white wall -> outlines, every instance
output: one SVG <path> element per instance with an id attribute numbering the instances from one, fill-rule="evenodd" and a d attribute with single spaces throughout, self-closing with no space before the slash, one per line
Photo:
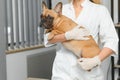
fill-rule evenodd
<path id="1" fill-rule="evenodd" d="M 26 54 L 29 54 L 26 52 L 22 53 L 10 54 L 6 56 L 7 61 L 6 59 L 7 67 L 7 80 L 25 80 L 27 77 L 27 67 L 26 58 Z"/>
<path id="2" fill-rule="evenodd" d="M 7 67 L 7 80 L 26 80 L 28 74 L 26 73 L 28 73 L 27 70 L 27 57 L 28 55 L 39 54 L 45 53 L 47 50 L 49 54 L 50 49 L 51 50 L 55 50 L 55 47 L 51 47 L 49 48 L 45 48 L 37 49 L 29 51 L 21 52 L 13 54 L 8 54 L 6 57 L 7 61 L 6 59 Z"/>
<path id="3" fill-rule="evenodd" d="M 114 23 L 118 23 L 118 0 L 114 0 Z"/>
<path id="4" fill-rule="evenodd" d="M 101 0 L 102 4 L 106 6 L 111 13 L 111 1 L 109 0 Z"/>
<path id="5" fill-rule="evenodd" d="M 114 23 L 118 23 L 118 0 L 114 0 L 114 17 L 113 20 L 114 18 Z M 108 9 L 111 14 L 111 1 L 109 0 L 102 0 L 102 2 Z"/>

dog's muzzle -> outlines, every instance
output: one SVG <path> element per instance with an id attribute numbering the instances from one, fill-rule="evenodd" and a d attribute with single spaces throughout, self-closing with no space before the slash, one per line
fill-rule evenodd
<path id="1" fill-rule="evenodd" d="M 42 27 L 46 29 L 51 29 L 53 27 L 53 23 L 54 17 L 50 16 L 51 15 L 45 16 L 41 15 L 41 18 L 40 27 Z"/>

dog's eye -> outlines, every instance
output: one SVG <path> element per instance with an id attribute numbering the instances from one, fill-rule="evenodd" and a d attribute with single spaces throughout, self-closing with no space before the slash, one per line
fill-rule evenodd
<path id="1" fill-rule="evenodd" d="M 54 17 L 51 17 L 51 19 L 54 19 Z"/>
<path id="2" fill-rule="evenodd" d="M 42 19 L 43 15 L 43 14 L 41 14 L 40 16 Z"/>
<path id="3" fill-rule="evenodd" d="M 47 18 L 50 19 L 55 19 L 53 17 L 48 14 Z"/>

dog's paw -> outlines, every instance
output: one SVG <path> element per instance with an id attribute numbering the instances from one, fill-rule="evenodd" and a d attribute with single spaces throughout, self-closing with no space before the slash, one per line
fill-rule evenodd
<path id="1" fill-rule="evenodd" d="M 54 38 L 54 34 L 49 34 L 48 37 L 48 41 L 52 40 Z"/>

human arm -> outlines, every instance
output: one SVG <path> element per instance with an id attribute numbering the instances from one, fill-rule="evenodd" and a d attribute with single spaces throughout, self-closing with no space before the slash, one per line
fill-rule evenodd
<path id="1" fill-rule="evenodd" d="M 102 61 L 103 61 L 108 57 L 114 53 L 115 52 L 111 49 L 106 47 L 104 47 L 101 51 L 99 55 L 98 56 L 101 62 Z"/>
<path id="2" fill-rule="evenodd" d="M 106 58 L 112 54 L 113 54 L 113 50 L 109 48 L 105 47 L 104 47 L 99 54 L 99 55 L 92 58 L 82 58 L 78 59 L 78 64 L 85 70 L 90 70 L 95 67 L 100 65 L 102 61 L 106 59 Z"/>
<path id="3" fill-rule="evenodd" d="M 53 37 L 54 38 L 50 40 L 49 43 L 54 44 L 52 43 L 62 42 L 66 41 L 65 34 L 64 33 L 62 34 L 56 35 Z"/>
<path id="4" fill-rule="evenodd" d="M 81 28 L 81 26 L 77 26 L 71 30 L 68 31 L 62 34 L 55 35 L 51 40 L 47 41 L 47 37 L 49 36 L 49 32 L 47 35 L 46 33 L 45 40 L 47 43 L 48 44 L 53 44 L 59 42 L 63 42 L 67 40 L 88 40 L 89 39 L 88 36 L 90 35 L 88 30 L 84 28 Z"/>
<path id="5" fill-rule="evenodd" d="M 103 46 L 100 53 L 99 54 L 99 55 L 92 58 L 83 58 L 78 60 L 79 65 L 85 70 L 88 70 L 93 68 L 97 65 L 100 65 L 102 61 L 104 61 L 108 56 L 117 54 L 118 52 L 118 37 L 116 32 L 115 27 L 110 16 L 110 15 L 108 11 L 105 7 L 102 7 L 100 12 L 100 16 L 102 13 L 102 16 L 100 18 L 100 22 L 99 35 L 100 41 Z"/>

